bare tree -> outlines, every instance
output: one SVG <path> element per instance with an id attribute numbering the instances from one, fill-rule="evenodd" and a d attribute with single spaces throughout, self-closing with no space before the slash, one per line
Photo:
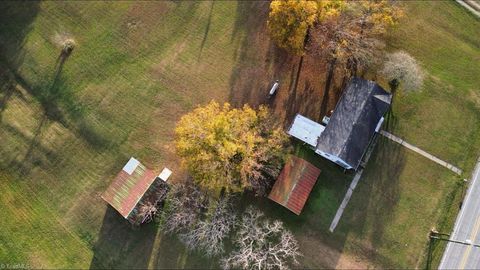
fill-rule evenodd
<path id="1" fill-rule="evenodd" d="M 326 111 L 326 102 L 335 74 L 348 78 L 356 74 L 358 69 L 365 69 L 375 63 L 379 56 L 383 51 L 384 43 L 379 40 L 372 32 L 366 32 L 362 30 L 362 23 L 360 17 L 350 16 L 346 13 L 336 19 L 326 21 L 316 27 L 312 30 L 311 41 L 309 45 L 309 51 L 325 59 L 328 63 L 327 74 L 321 108 L 320 117 L 324 115 Z"/>
<path id="2" fill-rule="evenodd" d="M 381 37 L 386 31 L 388 27 L 394 25 L 403 14 L 402 10 L 393 1 L 383 0 L 375 1 L 347 1 L 346 9 L 339 15 L 326 20 L 316 25 L 311 32 L 311 37 L 308 50 L 326 60 L 327 64 L 327 73 L 321 106 L 320 117 L 326 114 L 329 92 L 335 76 L 340 75 L 344 83 L 352 76 L 356 76 L 359 70 L 365 70 L 379 59 L 384 47 Z"/>
<path id="3" fill-rule="evenodd" d="M 164 226 L 167 233 L 183 233 L 191 229 L 199 219 L 203 212 L 207 211 L 208 201 L 208 197 L 195 186 L 190 184 L 176 184 L 172 189 L 167 197 L 165 222 Z"/>
<path id="4" fill-rule="evenodd" d="M 135 215 L 132 219 L 137 225 L 150 222 L 155 219 L 155 217 L 159 214 L 161 209 L 162 209 L 163 203 L 167 196 L 169 190 L 168 186 L 165 182 L 161 181 L 157 181 L 147 192 L 139 203 L 139 207 L 137 207 Z"/>
<path id="5" fill-rule="evenodd" d="M 264 269 L 287 269 L 292 263 L 298 264 L 297 258 L 301 255 L 299 251 L 298 243 L 294 238 L 292 233 L 284 228 L 283 224 L 279 220 L 272 222 L 265 219 L 260 211 L 256 210 L 251 207 L 245 212 L 239 225 L 238 231 L 234 240 L 234 246 L 235 250 L 226 258 L 222 260 L 223 268 Z"/>
<path id="6" fill-rule="evenodd" d="M 220 254 L 224 252 L 224 241 L 231 231 L 234 226 L 236 218 L 231 199 L 226 197 L 216 201 L 213 201 L 206 216 L 205 220 L 200 220 L 194 227 L 194 228 L 181 235 L 180 238 L 190 250 L 196 249 L 205 251 L 207 256 L 211 257 Z"/>
<path id="7" fill-rule="evenodd" d="M 400 85 L 404 91 L 412 91 L 419 90 L 423 84 L 424 74 L 421 68 L 415 59 L 407 53 L 403 51 L 397 51 L 399 52 L 392 53 L 387 56 L 380 74 L 388 80 L 390 86 L 393 94 L 396 90 Z"/>
<path id="8" fill-rule="evenodd" d="M 139 217 L 141 217 L 141 223 L 147 223 L 151 221 L 155 218 L 158 213 L 161 206 L 160 204 L 164 201 L 167 196 L 168 189 L 161 189 L 156 191 L 155 191 L 153 196 L 149 199 L 144 200 L 140 202 L 139 211 Z"/>

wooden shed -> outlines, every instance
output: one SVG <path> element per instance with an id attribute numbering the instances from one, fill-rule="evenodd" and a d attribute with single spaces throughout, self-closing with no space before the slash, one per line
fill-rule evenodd
<path id="1" fill-rule="evenodd" d="M 142 223 L 145 219 L 145 213 L 149 211 L 138 211 L 144 206 L 154 207 L 158 201 L 163 199 L 168 189 L 166 182 L 165 174 L 166 169 L 169 173 L 167 179 L 171 172 L 166 168 L 159 177 L 151 170 L 147 168 L 136 159 L 132 157 L 118 174 L 110 185 L 101 197 L 122 215 L 126 219 L 133 224 L 137 224 Z"/>
<path id="2" fill-rule="evenodd" d="M 294 156 L 292 156 L 286 163 L 275 183 L 268 197 L 270 199 L 285 207 L 299 216 L 320 174 L 321 170 L 305 160 Z"/>

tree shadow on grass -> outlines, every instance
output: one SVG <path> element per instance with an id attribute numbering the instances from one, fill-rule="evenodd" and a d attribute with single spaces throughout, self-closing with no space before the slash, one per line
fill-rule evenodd
<path id="1" fill-rule="evenodd" d="M 148 267 L 156 236 L 157 228 L 154 224 L 148 224 L 135 228 L 114 209 L 109 205 L 106 210 L 101 228 L 96 242 L 93 247 L 94 254 L 90 265 L 90 269 L 111 269 L 116 268 L 145 269 Z"/>
<path id="2" fill-rule="evenodd" d="M 62 76 L 62 72 L 65 64 L 70 56 L 61 51 L 57 59 L 53 70 L 51 82 L 47 85 L 34 85 L 29 82 L 20 74 L 13 69 L 10 69 L 13 79 L 12 84 L 18 84 L 27 92 L 38 101 L 41 106 L 45 116 L 41 118 L 39 126 L 35 131 L 42 131 L 43 127 L 51 122 L 57 122 L 66 128 L 77 134 L 91 146 L 98 150 L 103 150 L 113 145 L 106 138 L 87 123 L 85 117 L 85 112 L 81 104 L 77 102 L 72 89 Z M 34 139 L 39 139 L 39 133 L 35 133 Z M 31 144 L 37 144 L 33 140 Z M 6 107 L 6 104 L 1 107 Z"/>
<path id="3" fill-rule="evenodd" d="M 335 106 L 339 96 L 334 94 L 342 91 L 336 91 L 339 86 L 339 81 L 334 81 L 329 92 L 324 95 L 324 76 L 327 70 L 323 59 L 308 54 L 302 57 L 293 55 L 284 50 L 279 48 L 270 40 L 266 23 L 268 17 L 269 7 L 269 2 L 252 2 L 247 1 L 238 3 L 237 16 L 232 37 L 234 43 L 237 62 L 230 79 L 230 90 L 229 101 L 235 106 L 239 107 L 248 104 L 254 107 L 264 104 L 269 105 L 277 118 L 283 123 L 286 128 L 297 113 L 307 114 L 312 119 L 317 119 L 321 109 L 327 111 Z M 267 99 L 270 88 L 275 80 L 280 80 L 280 86 L 273 98 Z"/>
<path id="4" fill-rule="evenodd" d="M 3 112 L 5 111 L 5 110 L 9 101 L 17 92 L 12 82 L 12 80 L 8 75 L 7 73 L 2 70 L 0 70 L 0 92 L 2 96 L 0 100 L 0 122 L 1 124 Z"/>
<path id="5" fill-rule="evenodd" d="M 8 56 L 10 65 L 17 67 L 23 62 L 23 53 L 22 49 L 25 42 L 25 38 L 31 29 L 31 24 L 35 19 L 40 9 L 40 1 L 0 1 L 0 55 L 3 61 L 6 61 L 5 56 Z"/>
<path id="6" fill-rule="evenodd" d="M 9 124 L 4 123 L 1 126 L 3 134 L 26 142 L 30 142 L 27 146 L 26 154 L 17 153 L 16 155 L 3 155 L 4 162 L 0 162 L 0 169 L 7 170 L 14 170 L 16 173 L 24 176 L 29 174 L 34 167 L 42 166 L 48 163 L 52 163 L 58 160 L 58 154 L 54 151 L 38 143 L 36 139 L 40 133 L 38 129 L 33 135 L 33 139 L 17 128 Z M 43 124 L 38 127 L 42 128 Z"/>
<path id="7" fill-rule="evenodd" d="M 44 121 L 43 116 L 40 120 L 40 126 L 36 130 L 42 130 L 45 125 L 52 121 L 57 122 L 76 133 L 88 143 L 92 146 L 99 150 L 106 149 L 109 145 L 106 138 L 87 125 L 84 118 L 85 115 L 83 107 L 77 100 L 73 93 L 73 90 L 67 82 L 62 76 L 64 66 L 72 56 L 60 50 L 52 71 L 51 80 L 46 79 L 44 83 L 33 83 L 21 75 L 20 69 L 23 63 L 25 50 L 23 49 L 25 44 L 26 38 L 31 29 L 31 24 L 35 19 L 40 7 L 40 1 L 27 2 L 11 1 L 4 1 L 0 3 L 0 31 L 0 58 L 1 68 L 7 70 L 3 73 L 11 77 L 8 81 L 8 85 L 2 85 L 2 91 L 5 92 L 0 102 L 0 116 L 7 107 L 12 95 L 16 93 L 15 88 L 19 85 L 37 100 L 41 105 L 45 115 L 48 121 Z M 39 134 L 35 134 L 35 138 L 40 138 Z M 37 144 L 32 141 L 31 145 Z"/>
<path id="8" fill-rule="evenodd" d="M 328 230 L 331 222 L 345 194 L 352 179 L 353 175 L 344 173 L 338 166 L 319 157 L 312 150 L 305 146 L 298 144 L 294 154 L 312 163 L 321 170 L 321 174 L 310 195 L 300 215 L 296 215 L 286 208 L 264 197 L 256 197 L 250 194 L 245 194 L 242 199 L 242 202 L 239 208 L 244 209 L 251 205 L 261 210 L 268 217 L 273 220 L 276 219 L 280 220 L 285 224 L 287 228 L 293 232 L 295 237 L 299 242 L 300 250 L 304 256 L 300 258 L 300 265 L 295 266 L 301 268 L 336 268 L 342 255 L 346 239 L 346 234 L 336 235 L 332 235 Z"/>
<path id="9" fill-rule="evenodd" d="M 40 1 L 30 2 L 8 1 L 0 1 L 0 62 L 13 66 L 16 68 L 23 62 L 23 53 L 22 49 L 25 43 L 25 38 L 31 29 L 31 24 L 35 19 L 39 10 Z M 0 76 L 3 76 L 0 80 L 0 91 L 5 92 L 0 102 L 0 121 L 2 114 L 6 108 L 8 102 L 12 96 L 16 93 L 12 77 L 7 70 L 0 66 Z"/>
<path id="10" fill-rule="evenodd" d="M 339 233 L 347 235 L 351 232 L 355 235 L 355 240 L 352 244 L 353 247 L 371 260 L 380 264 L 384 267 L 398 267 L 398 263 L 387 257 L 377 251 L 386 246 L 393 248 L 400 248 L 400 243 L 393 239 L 385 238 L 386 227 L 391 226 L 391 221 L 395 215 L 400 198 L 400 176 L 405 167 L 406 161 L 405 151 L 400 144 L 394 143 L 383 137 L 379 137 L 376 147 L 365 169 L 361 179 L 348 206 L 345 211 L 342 220 L 337 229 Z M 368 245 L 359 244 L 364 241 L 367 241 Z"/>
<path id="11" fill-rule="evenodd" d="M 212 17 L 213 9 L 215 1 L 211 1 L 208 18 L 208 20 L 203 37 L 200 47 L 199 55 L 198 57 L 198 61 L 200 60 L 204 46 L 208 36 L 210 29 Z"/>
<path id="12" fill-rule="evenodd" d="M 280 87 L 277 92 L 282 92 L 289 91 L 288 86 L 293 79 L 298 62 L 295 60 L 300 58 L 288 55 L 285 51 L 279 49 L 264 35 L 267 33 L 266 26 L 266 20 L 269 9 L 269 2 L 261 2 L 239 1 L 236 12 L 237 14 L 231 41 L 235 44 L 235 59 L 237 59 L 235 68 L 230 79 L 230 91 L 229 100 L 235 106 L 242 106 L 247 103 L 253 107 L 257 107 L 262 104 L 266 104 L 273 106 L 277 98 L 268 99 L 268 93 L 274 81 L 279 79 L 280 83 Z"/>
<path id="13" fill-rule="evenodd" d="M 386 240 L 390 244 L 397 245 L 391 239 L 385 240 L 385 231 L 395 212 L 399 199 L 400 190 L 399 185 L 399 179 L 405 165 L 405 153 L 401 146 L 391 142 L 381 137 L 378 142 L 356 189 L 337 227 L 332 234 L 328 229 L 348 189 L 354 174 L 350 173 L 345 174 L 338 166 L 316 155 L 312 150 L 305 146 L 298 147 L 294 154 L 305 159 L 321 169 L 321 174 L 305 205 L 301 214 L 297 216 L 285 208 L 266 198 L 249 198 L 245 200 L 245 204 L 252 204 L 260 208 L 269 216 L 274 219 L 280 219 L 293 231 L 305 256 L 301 261 L 301 267 L 312 268 L 325 268 L 346 267 L 340 260 L 347 246 L 349 251 L 354 249 L 356 254 L 370 262 L 380 266 L 395 267 L 399 265 L 395 262 L 376 251 L 384 246 Z M 353 266 L 347 264 L 347 268 Z M 365 267 L 364 264 L 357 267 Z M 314 248 L 315 252 L 310 250 Z"/>
<path id="14" fill-rule="evenodd" d="M 292 69 L 291 80 L 291 84 L 290 84 L 288 97 L 286 103 L 286 119 L 285 124 L 290 123 L 298 112 L 298 100 L 301 100 L 302 97 L 297 97 L 297 91 L 299 80 L 301 75 L 301 71 L 303 66 L 304 57 L 300 57 L 297 68 L 296 69 Z"/>
<path id="15" fill-rule="evenodd" d="M 220 269 L 219 258 L 209 258 L 205 256 L 203 252 L 197 251 L 190 251 L 186 249 L 185 245 L 174 236 L 162 234 L 158 248 L 156 251 L 156 256 L 152 258 L 154 264 L 152 264 L 153 268 L 158 269 Z"/>
<path id="16" fill-rule="evenodd" d="M 318 98 L 315 98 L 316 94 L 316 91 L 309 80 L 306 80 L 303 89 L 298 96 L 298 99 L 302 101 L 301 103 L 301 107 L 296 111 L 291 114 L 290 113 L 290 117 L 292 117 L 289 122 L 293 121 L 293 116 L 294 118 L 296 112 L 301 112 L 301 114 L 311 119 L 315 119 L 317 117 L 318 107 Z"/>
<path id="17" fill-rule="evenodd" d="M 163 229 L 154 223 L 143 224 L 138 227 L 134 227 L 126 220 L 114 209 L 108 205 L 97 240 L 93 246 L 94 255 L 90 265 L 90 269 L 116 269 L 120 268 L 139 269 L 153 268 L 156 269 L 210 269 L 219 268 L 218 259 L 210 259 L 206 257 L 200 252 L 192 252 L 187 250 L 184 244 L 179 241 L 176 236 L 166 235 L 158 231 Z"/>

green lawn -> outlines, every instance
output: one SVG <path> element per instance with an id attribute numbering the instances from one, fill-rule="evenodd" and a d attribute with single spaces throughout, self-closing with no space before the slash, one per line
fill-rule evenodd
<path id="1" fill-rule="evenodd" d="M 254 94 L 236 90 L 258 91 L 256 80 L 268 81 L 274 76 L 289 77 L 292 67 L 284 64 L 264 31 L 266 3 L 237 2 L 66 2 L 0 3 L 0 207 L 0 263 L 27 263 L 32 267 L 82 268 L 127 267 L 215 267 L 217 262 L 187 252 L 179 242 L 162 234 L 154 224 L 132 230 L 99 196 L 131 155 L 157 171 L 166 166 L 175 170 L 173 182 L 183 177 L 172 145 L 174 124 L 182 114 L 212 99 L 222 101 L 255 98 Z M 434 226 L 448 232 L 456 215 L 461 188 L 458 176 L 382 138 L 335 233 L 329 233 L 328 228 L 352 177 L 303 148 L 297 148 L 297 154 L 310 160 L 322 169 L 322 174 L 301 216 L 296 218 L 288 211 L 265 199 L 255 201 L 269 216 L 282 219 L 297 234 L 303 254 L 302 267 L 356 266 L 344 262 L 360 260 L 371 266 L 404 267 L 424 267 L 428 232 Z M 398 96 L 389 130 L 410 142 L 464 169 L 468 176 L 480 151 L 480 91 L 478 87 L 480 51 L 479 21 L 453 2 L 408 2 L 407 20 L 388 35 L 389 50 L 404 49 L 416 57 L 428 74 L 423 92 Z M 64 59 L 60 56 L 61 40 L 72 37 L 77 44 L 71 56 Z M 265 79 L 257 74 L 262 66 L 268 68 Z M 442 251 L 439 245 L 434 254 L 438 259 Z"/>
<path id="2" fill-rule="evenodd" d="M 401 97 L 395 105 L 395 113 L 398 119 L 393 125 L 392 129 L 394 133 L 435 155 L 464 169 L 467 173 L 472 170 L 480 149 L 480 95 L 480 88 L 477 81 L 480 75 L 480 36 L 478 32 L 480 25 L 480 20 L 459 5 L 446 1 L 420 2 L 411 6 L 408 12 L 414 20 L 406 19 L 396 31 L 391 32 L 388 39 L 389 50 L 404 50 L 413 55 L 421 64 L 427 74 L 425 84 L 422 92 Z"/>
<path id="3" fill-rule="evenodd" d="M 39 3 L 2 3 L 2 25 L 0 36 L 2 89 L 0 98 L 2 102 L 0 136 L 0 161 L 2 190 L 12 188 L 11 194 L 22 194 L 14 197 L 28 218 L 18 226 L 13 214 L 15 209 L 2 199 L 2 209 L 8 206 L 8 211 L 2 211 L 2 222 L 7 224 L 1 227 L 2 244 L 0 262 L 11 263 L 27 260 L 34 267 L 89 267 L 93 257 L 98 257 L 94 264 L 106 265 L 146 267 L 152 252 L 156 230 L 122 230 L 123 223 L 114 215 L 108 215 L 107 208 L 100 195 L 129 156 L 135 156 L 148 166 L 157 170 L 167 166 L 175 171 L 173 182 L 182 175 L 173 152 L 172 137 L 174 125 L 178 118 L 197 104 L 208 102 L 212 99 L 226 100 L 229 94 L 230 77 L 238 60 L 236 54 L 246 32 L 237 22 L 237 3 L 182 2 L 118 3 L 43 2 Z M 61 66 L 61 37 L 72 37 L 76 43 L 75 49 Z M 161 257 L 157 264 L 172 267 L 182 263 Z M 8 83 L 13 77 L 20 85 Z M 30 197 L 36 200 L 21 200 Z"/>

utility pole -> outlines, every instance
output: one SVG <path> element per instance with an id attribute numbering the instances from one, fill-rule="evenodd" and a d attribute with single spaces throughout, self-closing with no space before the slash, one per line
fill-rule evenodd
<path id="1" fill-rule="evenodd" d="M 474 244 L 468 241 L 466 242 L 454 240 L 449 239 L 450 235 L 449 234 L 441 233 L 432 228 L 429 235 L 429 240 L 430 238 L 429 245 L 429 249 L 427 259 L 427 264 L 426 269 L 431 269 L 431 264 L 433 249 L 432 251 L 433 245 L 433 241 L 436 240 L 444 241 L 463 245 L 470 245 L 474 247 L 480 247 L 480 244 Z M 446 237 L 448 238 L 443 238 Z"/>

